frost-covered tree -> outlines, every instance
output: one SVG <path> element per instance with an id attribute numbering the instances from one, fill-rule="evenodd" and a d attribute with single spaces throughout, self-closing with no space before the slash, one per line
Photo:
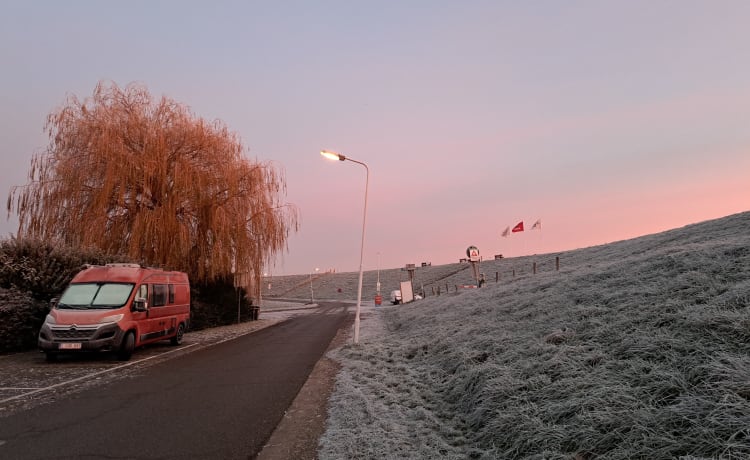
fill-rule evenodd
<path id="1" fill-rule="evenodd" d="M 8 213 L 17 212 L 19 220 L 18 238 L 30 237 L 60 242 L 72 247 L 95 247 L 111 254 L 122 254 L 144 263 L 186 271 L 198 282 L 230 277 L 232 272 L 247 273 L 242 284 L 248 287 L 258 281 L 264 267 L 279 252 L 285 250 L 289 233 L 298 229 L 297 209 L 281 200 L 286 188 L 283 173 L 270 162 L 252 161 L 242 155 L 244 148 L 238 137 L 219 121 L 209 122 L 193 115 L 187 107 L 165 97 L 155 101 L 144 87 L 132 84 L 122 89 L 115 84 L 99 82 L 91 98 L 82 100 L 70 95 L 63 107 L 49 114 L 45 128 L 50 140 L 49 148 L 32 158 L 28 184 L 11 189 L 7 204 Z"/>

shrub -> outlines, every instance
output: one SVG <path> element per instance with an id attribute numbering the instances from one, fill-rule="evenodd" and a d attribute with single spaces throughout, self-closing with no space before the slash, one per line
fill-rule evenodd
<path id="1" fill-rule="evenodd" d="M 75 249 L 62 246 L 54 246 L 44 241 L 24 239 L 13 239 L 0 241 L 0 287 L 7 289 L 15 288 L 20 291 L 27 292 L 34 298 L 45 302 L 56 296 L 60 295 L 74 275 L 79 271 L 84 264 L 101 264 L 122 260 L 118 257 L 106 255 L 100 251 L 96 250 Z"/>
<path id="2" fill-rule="evenodd" d="M 191 330 L 197 330 L 237 323 L 238 302 L 240 302 L 240 320 L 244 322 L 250 319 L 250 307 L 253 303 L 247 300 L 244 290 L 237 291 L 230 280 L 219 280 L 214 282 L 199 284 L 191 284 L 191 298 L 192 302 L 191 315 Z"/>
<path id="3" fill-rule="evenodd" d="M 0 288 L 0 352 L 13 352 L 31 349 L 36 346 L 37 336 L 48 310 L 46 303 L 35 299 L 27 292 L 23 292 L 16 289 L 8 289 Z"/>

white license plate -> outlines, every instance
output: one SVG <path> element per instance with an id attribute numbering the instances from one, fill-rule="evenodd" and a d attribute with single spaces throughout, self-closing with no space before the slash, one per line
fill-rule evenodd
<path id="1" fill-rule="evenodd" d="M 59 345 L 59 349 L 74 350 L 81 349 L 83 344 L 79 343 L 60 343 Z"/>

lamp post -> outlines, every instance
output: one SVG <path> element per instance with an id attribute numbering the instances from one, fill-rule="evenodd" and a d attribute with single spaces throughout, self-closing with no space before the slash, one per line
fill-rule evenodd
<path id="1" fill-rule="evenodd" d="M 359 339 L 360 317 L 362 290 L 363 276 L 363 260 L 365 236 L 367 209 L 367 201 L 369 181 L 369 168 L 365 163 L 345 157 L 345 155 L 330 151 L 322 150 L 321 155 L 329 159 L 343 161 L 347 160 L 364 166 L 366 173 L 366 181 L 362 230 L 360 256 L 359 273 L 357 301 L 354 325 L 354 343 L 358 345 Z"/>
<path id="2" fill-rule="evenodd" d="M 313 274 L 311 271 L 310 276 L 310 282 L 311 300 L 311 304 L 314 303 L 313 284 Z M 319 270 L 319 268 L 315 268 L 315 271 L 316 275 Z"/>

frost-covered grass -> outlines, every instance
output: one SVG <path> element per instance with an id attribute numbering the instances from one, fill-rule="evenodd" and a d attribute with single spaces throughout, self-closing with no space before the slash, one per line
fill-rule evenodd
<path id="1" fill-rule="evenodd" d="M 328 426 L 320 442 L 320 459 L 593 459 L 750 458 L 750 212 L 655 235 L 562 254 L 566 269 L 516 277 L 508 282 L 426 299 L 410 305 L 375 309 L 363 316 L 360 346 L 349 344 L 331 354 L 343 365 L 330 401 Z"/>

